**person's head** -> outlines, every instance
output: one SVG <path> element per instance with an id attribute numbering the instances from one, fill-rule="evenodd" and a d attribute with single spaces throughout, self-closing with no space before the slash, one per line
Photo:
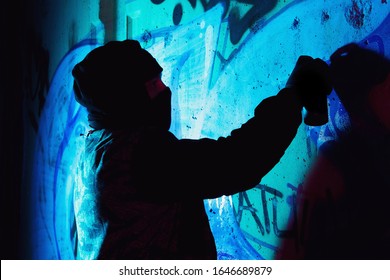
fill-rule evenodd
<path id="1" fill-rule="evenodd" d="M 124 41 L 113 41 L 93 50 L 79 63 L 73 69 L 75 100 L 88 109 L 88 120 L 91 127 L 97 129 L 117 129 L 137 127 L 148 125 L 157 126 L 169 130 L 171 119 L 171 93 L 161 80 L 162 68 L 151 54 L 140 46 L 139 42 L 134 40 L 126 40 Z"/>
<path id="2" fill-rule="evenodd" d="M 356 120 L 363 121 L 368 120 L 375 115 L 377 115 L 377 111 L 380 106 L 372 106 L 379 101 L 379 97 L 382 102 L 389 104 L 390 100 L 384 98 L 390 97 L 386 92 L 379 94 L 377 93 L 387 89 L 385 85 L 390 73 L 390 61 L 382 55 L 371 50 L 363 48 L 356 44 L 348 44 L 335 52 L 331 57 L 331 63 L 330 65 L 334 84 L 334 88 L 340 100 L 350 115 L 352 120 Z"/>

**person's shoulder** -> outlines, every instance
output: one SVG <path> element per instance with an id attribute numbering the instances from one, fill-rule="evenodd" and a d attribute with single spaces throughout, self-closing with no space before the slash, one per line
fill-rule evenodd
<path id="1" fill-rule="evenodd" d="M 136 144 L 145 143 L 157 143 L 172 142 L 178 140 L 172 132 L 155 127 L 149 126 L 151 127 L 142 127 L 135 129 L 125 129 L 114 131 L 107 135 L 108 138 L 112 138 L 113 143 L 127 143 L 127 144 L 131 143 Z"/>
<path id="2" fill-rule="evenodd" d="M 143 140 L 154 142 L 169 142 L 176 141 L 178 140 L 176 136 L 171 132 L 169 130 L 165 130 L 157 127 L 146 127 L 138 131 Z"/>
<path id="3" fill-rule="evenodd" d="M 100 130 L 91 130 L 87 132 L 86 133 L 86 134 L 82 136 L 85 137 L 86 143 L 87 148 L 97 150 L 102 148 L 108 143 L 112 140 L 112 133 L 106 130 L 102 129 Z"/>

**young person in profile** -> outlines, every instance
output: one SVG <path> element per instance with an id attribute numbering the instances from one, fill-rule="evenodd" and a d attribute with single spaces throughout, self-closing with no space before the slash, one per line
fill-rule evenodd
<path id="1" fill-rule="evenodd" d="M 75 99 L 88 110 L 88 120 L 92 130 L 88 133 L 84 155 L 80 162 L 81 179 L 75 190 L 75 210 L 79 237 L 78 258 L 90 259 L 217 259 L 216 247 L 202 200 L 236 193 L 254 187 L 278 162 L 293 139 L 302 121 L 301 111 L 306 101 L 316 94 L 329 94 L 332 89 L 328 66 L 322 60 L 304 56 L 299 59 L 285 87 L 276 95 L 263 100 L 255 110 L 254 116 L 239 128 L 232 131 L 228 137 L 221 137 L 216 140 L 206 138 L 197 140 L 177 139 L 169 130 L 171 122 L 171 92 L 161 79 L 162 69 L 153 56 L 133 40 L 110 42 L 93 50 L 73 68 Z"/>

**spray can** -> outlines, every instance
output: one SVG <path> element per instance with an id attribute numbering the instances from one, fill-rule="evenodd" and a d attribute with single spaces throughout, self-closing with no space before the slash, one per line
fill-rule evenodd
<path id="1" fill-rule="evenodd" d="M 324 92 L 317 92 L 305 97 L 304 105 L 304 113 L 303 117 L 305 125 L 314 126 L 320 126 L 325 125 L 328 121 L 328 107 L 327 94 Z"/>

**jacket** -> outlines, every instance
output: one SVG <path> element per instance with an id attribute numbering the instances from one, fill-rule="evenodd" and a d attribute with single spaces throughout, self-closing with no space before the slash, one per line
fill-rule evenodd
<path id="1" fill-rule="evenodd" d="M 265 99 L 256 107 L 254 116 L 228 136 L 215 139 L 202 138 L 198 140 L 178 139 L 170 132 L 154 127 L 142 127 L 117 130 L 95 130 L 86 139 L 85 157 L 82 161 L 80 185 L 76 191 L 76 218 L 80 235 L 79 246 L 80 258 L 118 259 L 217 259 L 217 254 L 215 244 L 204 207 L 203 200 L 233 194 L 250 189 L 258 184 L 263 176 L 269 172 L 278 162 L 293 139 L 302 120 L 301 112 L 302 106 L 293 89 L 283 89 L 278 95 Z"/>

